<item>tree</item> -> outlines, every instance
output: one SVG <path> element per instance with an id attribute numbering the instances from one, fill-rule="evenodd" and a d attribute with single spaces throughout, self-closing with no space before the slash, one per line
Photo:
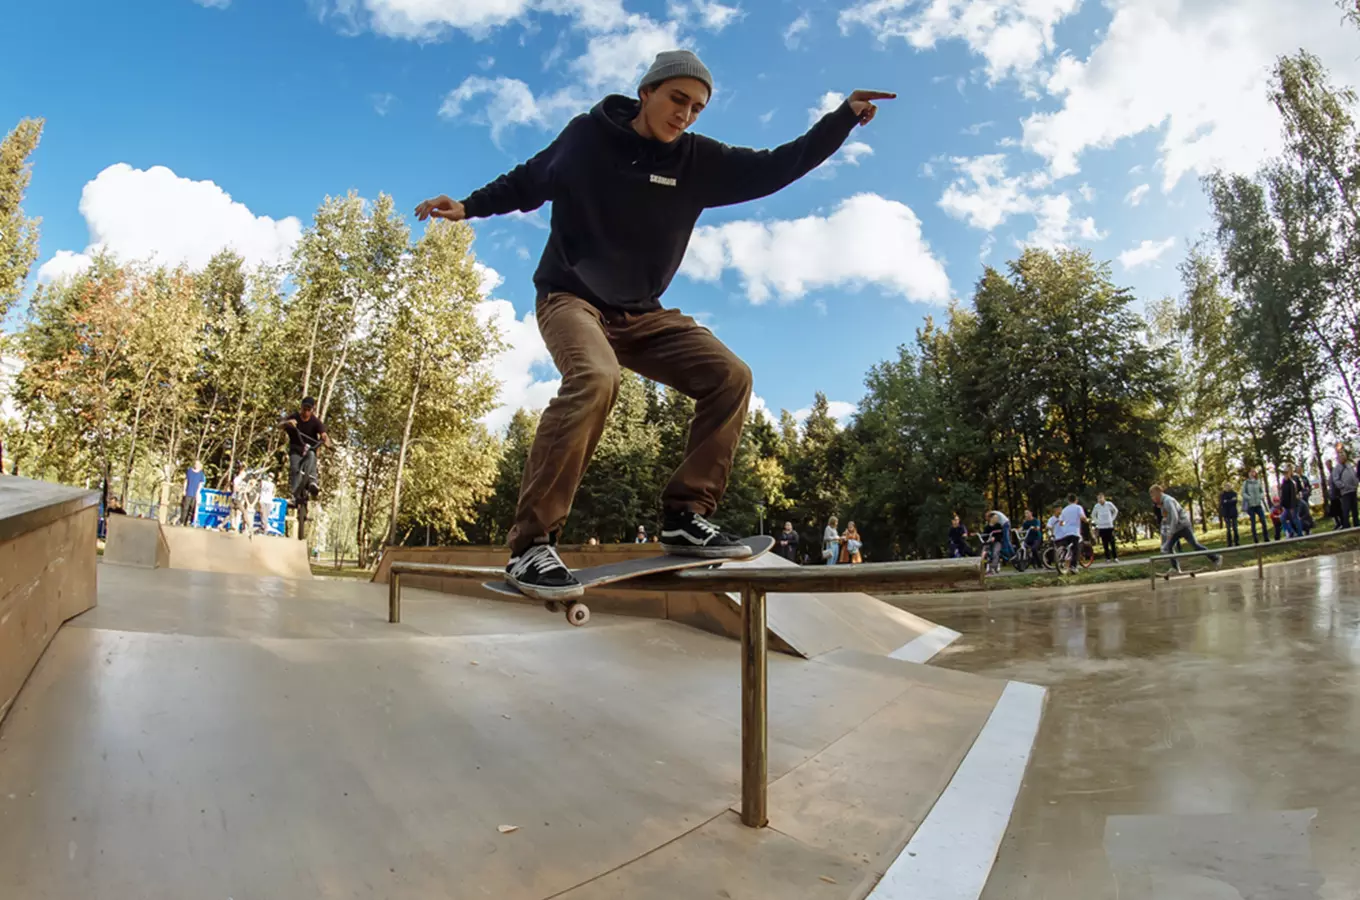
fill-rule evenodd
<path id="1" fill-rule="evenodd" d="M 486 364 L 504 345 L 497 332 L 477 320 L 474 307 L 480 300 L 479 279 L 470 250 L 472 231 L 467 225 L 435 222 L 417 243 L 402 274 L 402 288 L 394 294 L 395 312 L 381 329 L 379 340 L 384 375 L 382 397 L 392 402 L 368 409 L 392 429 L 385 444 L 396 449 L 396 469 L 392 491 L 388 542 L 395 545 L 402 514 L 402 492 L 409 479 L 413 492 L 414 522 L 436 525 L 455 535 L 490 489 L 495 472 L 494 449 L 478 420 L 490 411 L 496 392 Z"/>
<path id="2" fill-rule="evenodd" d="M 39 143 L 45 120 L 25 118 L 0 143 L 0 320 L 4 319 L 23 291 L 32 265 L 37 257 L 39 220 L 27 218 L 21 206 L 31 177 L 31 166 L 28 161 Z"/>

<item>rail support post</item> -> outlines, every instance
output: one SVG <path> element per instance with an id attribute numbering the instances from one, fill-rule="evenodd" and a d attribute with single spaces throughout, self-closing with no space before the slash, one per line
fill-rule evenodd
<path id="1" fill-rule="evenodd" d="M 400 588 L 401 574 L 395 571 L 389 572 L 389 623 L 400 623 Z"/>
<path id="2" fill-rule="evenodd" d="M 767 662 L 766 595 L 763 590 L 746 586 L 742 591 L 742 795 L 741 820 L 745 826 L 759 828 L 767 825 L 767 752 L 768 748 L 767 713 Z"/>
<path id="3" fill-rule="evenodd" d="M 1263 555 L 1260 543 L 1255 545 L 1255 550 L 1258 572 L 1258 580 L 1263 580 L 1264 576 L 1263 567 Z"/>

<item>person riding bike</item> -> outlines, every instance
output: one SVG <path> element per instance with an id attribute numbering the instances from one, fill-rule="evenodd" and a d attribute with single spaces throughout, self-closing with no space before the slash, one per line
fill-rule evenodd
<path id="1" fill-rule="evenodd" d="M 318 494 L 316 447 L 324 443 L 328 448 L 331 444 L 324 422 L 315 413 L 315 399 L 307 396 L 301 402 L 299 410 L 281 421 L 280 425 L 289 435 L 289 494 L 299 509 L 298 537 L 302 540 L 307 502 Z"/>

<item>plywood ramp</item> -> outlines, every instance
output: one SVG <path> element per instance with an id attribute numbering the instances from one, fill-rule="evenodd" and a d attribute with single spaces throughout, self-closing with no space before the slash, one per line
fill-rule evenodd
<path id="1" fill-rule="evenodd" d="M 61 629 L 0 730 L 0 824 L 0 897 L 95 897 L 111 900 L 191 900 L 195 898 L 676 897 L 784 898 L 862 896 L 912 835 L 980 732 L 1005 683 L 854 651 L 827 651 L 810 661 L 779 654 L 770 659 L 770 829 L 740 827 L 731 811 L 740 800 L 738 644 L 676 623 L 601 615 L 581 630 L 536 607 L 408 590 L 403 625 L 386 625 L 381 585 L 100 566 L 99 606 Z"/>
<path id="2" fill-rule="evenodd" d="M 303 579 L 312 577 L 306 542 L 279 535 L 246 535 L 200 528 L 163 525 L 156 520 L 116 515 L 108 517 L 108 538 L 104 555 L 104 562 L 141 568 L 165 568 L 254 575 L 268 575 Z"/>

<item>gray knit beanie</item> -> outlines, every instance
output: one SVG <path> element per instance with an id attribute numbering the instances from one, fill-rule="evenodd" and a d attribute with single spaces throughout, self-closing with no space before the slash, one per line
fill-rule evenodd
<path id="1" fill-rule="evenodd" d="M 704 83 L 712 95 L 713 89 L 713 81 L 711 73 L 692 51 L 680 49 L 664 51 L 659 53 L 639 84 L 639 89 L 655 85 L 665 80 L 680 77 L 691 77 Z"/>

